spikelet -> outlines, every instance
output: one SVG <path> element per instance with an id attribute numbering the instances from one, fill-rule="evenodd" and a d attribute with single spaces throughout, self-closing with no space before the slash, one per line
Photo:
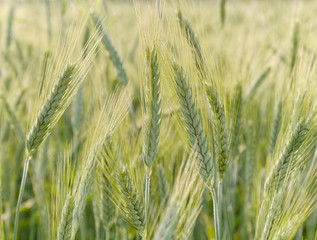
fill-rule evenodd
<path id="1" fill-rule="evenodd" d="M 259 87 L 262 83 L 268 76 L 271 71 L 271 67 L 267 67 L 258 77 L 254 82 L 252 85 L 252 86 L 247 95 L 247 98 L 245 99 L 252 99 Z"/>
<path id="2" fill-rule="evenodd" d="M 239 144 L 239 136 L 241 125 L 241 120 L 242 100 L 242 87 L 240 83 L 237 83 L 234 90 L 233 97 L 230 109 L 229 119 L 230 121 L 229 136 L 229 148 L 232 155 L 235 154 Z"/>
<path id="3" fill-rule="evenodd" d="M 105 48 L 109 55 L 111 61 L 117 72 L 118 80 L 122 84 L 126 85 L 128 84 L 128 80 L 126 72 L 121 59 L 117 51 L 109 37 L 107 32 L 102 24 L 101 20 L 98 15 L 95 13 L 91 15 L 91 16 L 95 26 L 99 32 L 102 37 L 102 42 Z"/>
<path id="4" fill-rule="evenodd" d="M 103 174 L 100 168 L 98 168 L 97 171 L 97 177 L 95 182 L 95 186 L 97 189 L 96 194 L 98 195 L 94 198 L 98 198 L 96 199 L 98 205 L 97 207 L 99 210 L 98 216 L 100 220 L 105 231 L 109 231 L 110 229 L 113 225 L 115 221 L 116 210 L 116 206 L 114 205 L 109 197 L 110 192 L 113 191 L 111 184 Z M 103 161 L 104 160 L 99 160 L 102 165 Z"/>
<path id="5" fill-rule="evenodd" d="M 122 213 L 129 223 L 138 231 L 141 236 L 144 236 L 145 232 L 144 209 L 143 203 L 137 194 L 134 184 L 126 169 L 120 169 L 117 174 L 118 188 L 120 196 L 120 205 L 121 205 L 120 209 Z"/>
<path id="6" fill-rule="evenodd" d="M 46 51 L 44 54 L 43 58 L 42 69 L 41 78 L 40 83 L 39 96 L 42 94 L 43 86 L 47 76 L 46 77 L 49 62 L 50 56 L 51 58 L 51 55 L 50 51 Z"/>
<path id="7" fill-rule="evenodd" d="M 162 164 L 158 164 L 156 168 L 156 179 L 159 202 L 163 202 L 164 200 L 168 198 L 170 193 L 169 184 L 167 180 L 166 172 L 164 167 Z"/>
<path id="8" fill-rule="evenodd" d="M 217 95 L 216 91 L 209 86 L 205 86 L 207 96 L 209 103 L 211 109 L 213 114 L 212 119 L 214 135 L 216 159 L 217 165 L 218 170 L 220 178 L 221 179 L 228 166 L 228 151 L 229 153 L 228 144 L 228 135 L 226 125 L 225 115 L 224 110 Z"/>
<path id="9" fill-rule="evenodd" d="M 221 28 L 224 28 L 226 15 L 225 7 L 226 3 L 226 0 L 219 0 L 219 6 L 220 18 Z"/>
<path id="10" fill-rule="evenodd" d="M 144 126 L 144 133 L 143 154 L 143 158 L 144 162 L 148 168 L 151 168 L 156 155 L 159 135 L 161 122 L 161 111 L 160 88 L 160 84 L 158 63 L 158 59 L 157 54 L 155 49 L 150 50 L 147 48 L 146 55 L 148 67 L 147 80 L 145 92 L 146 99 L 146 114 Z"/>
<path id="11" fill-rule="evenodd" d="M 304 141 L 306 137 L 308 130 L 309 121 L 303 116 L 298 122 L 289 139 L 283 150 L 279 156 L 277 161 L 270 172 L 270 173 L 266 180 L 265 185 L 265 189 L 267 193 L 272 189 L 278 189 L 282 182 L 285 178 L 288 171 L 295 167 L 300 163 L 294 162 L 290 162 L 292 161 L 292 157 L 296 152 Z"/>
<path id="12" fill-rule="evenodd" d="M 15 10 L 14 6 L 12 5 L 10 9 L 10 10 L 7 21 L 8 21 L 7 24 L 7 28 L 6 45 L 8 51 L 10 47 L 12 42 L 13 36 L 12 31 L 13 33 L 13 22 Z"/>
<path id="13" fill-rule="evenodd" d="M 274 150 L 277 139 L 280 131 L 282 120 L 282 103 L 279 101 L 276 106 L 275 109 L 273 121 L 271 127 L 270 139 L 269 146 L 269 152 L 272 156 Z"/>
<path id="14" fill-rule="evenodd" d="M 57 240 L 70 240 L 71 238 L 71 234 L 73 217 L 74 201 L 73 196 L 69 194 L 66 199 L 65 202 L 62 212 L 58 228 L 57 233 Z"/>
<path id="15" fill-rule="evenodd" d="M 154 237 L 153 239 L 175 239 L 184 240 L 189 238 L 192 232 L 195 223 L 201 209 L 202 197 L 204 189 L 204 185 L 202 180 L 199 176 L 198 170 L 194 166 L 196 161 L 192 161 L 198 156 L 192 151 L 188 159 L 184 158 L 181 165 L 178 173 L 169 199 L 167 203 L 167 207 L 165 208 L 160 222 L 158 226 L 155 230 Z"/>
<path id="16" fill-rule="evenodd" d="M 114 93 L 107 97 L 101 110 L 98 114 L 95 119 L 96 122 L 91 125 L 94 129 L 91 134 L 91 138 L 88 142 L 89 146 L 87 148 L 85 156 L 86 160 L 82 170 L 77 177 L 77 181 L 73 189 L 74 201 L 73 219 L 71 239 L 74 239 L 79 226 L 86 203 L 86 201 L 90 193 L 95 175 L 98 165 L 98 157 L 100 154 L 104 143 L 111 136 L 118 125 L 125 117 L 128 111 L 128 107 L 130 103 L 126 99 L 126 89 L 120 91 L 117 89 Z"/>
<path id="17" fill-rule="evenodd" d="M 194 58 L 195 62 L 195 65 L 199 73 L 200 77 L 200 78 L 205 80 L 207 75 L 206 72 L 206 67 L 199 42 L 197 37 L 188 20 L 185 18 L 180 10 L 178 10 L 177 13 L 177 17 L 180 28 L 184 35 L 188 43 L 192 49 L 192 54 Z"/>
<path id="18" fill-rule="evenodd" d="M 255 129 L 256 129 L 253 122 L 250 122 L 247 131 L 246 129 L 247 134 L 246 153 L 245 172 L 245 181 L 246 185 L 245 190 L 246 188 L 247 196 L 246 196 L 249 201 L 251 191 L 254 183 L 253 178 L 255 172 L 256 156 L 256 133 Z"/>
<path id="19" fill-rule="evenodd" d="M 62 49 L 61 57 L 52 57 L 53 60 L 58 59 L 58 63 L 54 63 L 50 61 L 46 69 L 47 73 L 44 74 L 46 78 L 43 88 L 40 92 L 40 96 L 35 105 L 39 108 L 27 137 L 27 150 L 29 154 L 32 154 L 49 134 L 66 109 L 70 104 L 73 97 L 76 93 L 81 83 L 82 83 L 89 71 L 96 53 L 96 49 L 101 39 L 96 37 L 96 34 L 92 35 L 83 51 L 87 51 L 87 56 L 82 60 L 82 53 L 74 63 L 70 63 L 70 59 L 75 49 L 74 45 L 67 46 L 74 36 L 75 31 L 67 35 L 66 43 L 61 43 L 57 46 Z M 57 70 L 59 71 L 64 67 L 57 80 L 49 81 L 47 79 L 54 78 Z M 82 27 L 80 23 L 78 27 Z M 51 86 L 51 82 L 53 82 L 53 86 Z"/>
<path id="20" fill-rule="evenodd" d="M 191 148 L 195 148 L 198 154 L 197 159 L 200 171 L 206 183 L 209 184 L 213 176 L 213 164 L 209 147 L 205 133 L 203 129 L 202 122 L 192 95 L 192 91 L 188 83 L 188 81 L 181 67 L 176 64 L 173 64 L 174 82 L 178 100 L 181 108 L 181 119 L 184 125 L 187 138 L 188 138 L 188 142 Z"/>
<path id="21" fill-rule="evenodd" d="M 290 72 L 292 72 L 294 68 L 296 62 L 298 49 L 299 37 L 300 26 L 298 21 L 296 21 L 293 27 L 292 38 L 292 47 L 291 51 L 290 68 Z"/>
<path id="22" fill-rule="evenodd" d="M 73 90 L 72 81 L 77 70 L 75 64 L 70 64 L 65 67 L 57 82 L 54 86 L 51 93 L 47 98 L 38 115 L 27 137 L 27 151 L 31 153 L 35 151 L 44 139 L 49 135 L 50 131 L 59 119 L 66 107 L 67 103 L 69 103 L 69 91 Z"/>
<path id="23" fill-rule="evenodd" d="M 84 167 L 84 168 L 81 174 L 80 179 L 78 183 L 78 186 L 75 187 L 75 191 L 73 193 L 75 197 L 74 198 L 74 204 L 73 217 L 72 215 L 73 220 L 71 232 L 71 240 L 75 239 L 76 232 L 77 232 L 82 215 L 86 204 L 86 201 L 90 193 L 90 192 L 96 171 L 97 167 L 96 155 L 98 150 L 97 149 L 93 149 L 88 158 L 88 160 Z"/>
<path id="24" fill-rule="evenodd" d="M 110 59 L 114 67 L 115 67 L 119 83 L 126 85 L 128 84 L 128 78 L 122 61 L 116 49 L 112 43 L 108 34 L 103 25 L 101 20 L 97 14 L 98 13 L 93 13 L 91 16 L 93 21 L 96 28 L 99 32 L 102 38 L 102 42 L 110 57 Z M 134 109 L 132 104 L 130 104 L 129 108 L 129 112 L 134 124 L 135 128 L 138 128 L 136 122 Z M 131 101 L 131 97 L 128 91 L 126 97 L 128 101 Z"/>
<path id="25" fill-rule="evenodd" d="M 159 240 L 163 239 L 170 240 L 174 239 L 173 235 L 176 227 L 176 223 L 177 219 L 175 216 L 177 216 L 177 206 L 170 206 L 166 209 L 166 213 L 164 214 L 160 224 L 156 230 L 156 232 L 155 230 L 154 240 Z"/>

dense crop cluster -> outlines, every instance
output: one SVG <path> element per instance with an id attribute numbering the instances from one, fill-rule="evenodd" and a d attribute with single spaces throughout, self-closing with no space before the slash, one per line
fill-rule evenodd
<path id="1" fill-rule="evenodd" d="M 317 92 L 316 37 L 313 33 L 317 25 L 315 14 L 317 4 L 310 2 L 272 1 L 217 1 L 177 2 L 161 0 L 146 2 L 71 1 L 46 1 L 40 2 L 0 3 L 0 50 L 2 55 L 0 65 L 0 240 L 13 239 L 101 239 L 185 240 L 284 239 L 317 239 Z"/>

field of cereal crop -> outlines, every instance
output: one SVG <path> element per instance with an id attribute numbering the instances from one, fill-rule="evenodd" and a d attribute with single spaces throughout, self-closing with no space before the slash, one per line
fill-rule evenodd
<path id="1" fill-rule="evenodd" d="M 98 0 L 1 0 L 0 6 L 0 240 L 34 239 L 109 240 L 207 240 L 272 239 L 317 240 L 317 34 L 317 1 L 283 0 L 207 0 L 203 1 L 141 0 L 118 1 Z"/>

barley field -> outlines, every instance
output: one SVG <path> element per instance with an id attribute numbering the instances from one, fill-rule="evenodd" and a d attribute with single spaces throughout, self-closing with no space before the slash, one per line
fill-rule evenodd
<path id="1" fill-rule="evenodd" d="M 0 3 L 0 240 L 34 239 L 81 240 L 209 240 L 248 240 L 317 239 L 317 34 L 317 1 L 283 0 L 208 0 L 203 1 L 141 0 L 118 1 L 98 0 L 7 0 Z"/>

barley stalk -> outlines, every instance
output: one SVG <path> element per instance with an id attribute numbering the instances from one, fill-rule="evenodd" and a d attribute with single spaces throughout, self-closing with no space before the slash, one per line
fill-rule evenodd
<path id="1" fill-rule="evenodd" d="M 144 127 L 143 160 L 146 166 L 145 187 L 145 228 L 147 227 L 148 221 L 148 214 L 150 184 L 152 165 L 156 156 L 159 136 L 161 119 L 161 112 L 160 89 L 160 84 L 158 62 L 158 57 L 155 48 L 151 50 L 147 47 L 146 51 L 147 73 L 145 90 L 146 112 Z"/>

